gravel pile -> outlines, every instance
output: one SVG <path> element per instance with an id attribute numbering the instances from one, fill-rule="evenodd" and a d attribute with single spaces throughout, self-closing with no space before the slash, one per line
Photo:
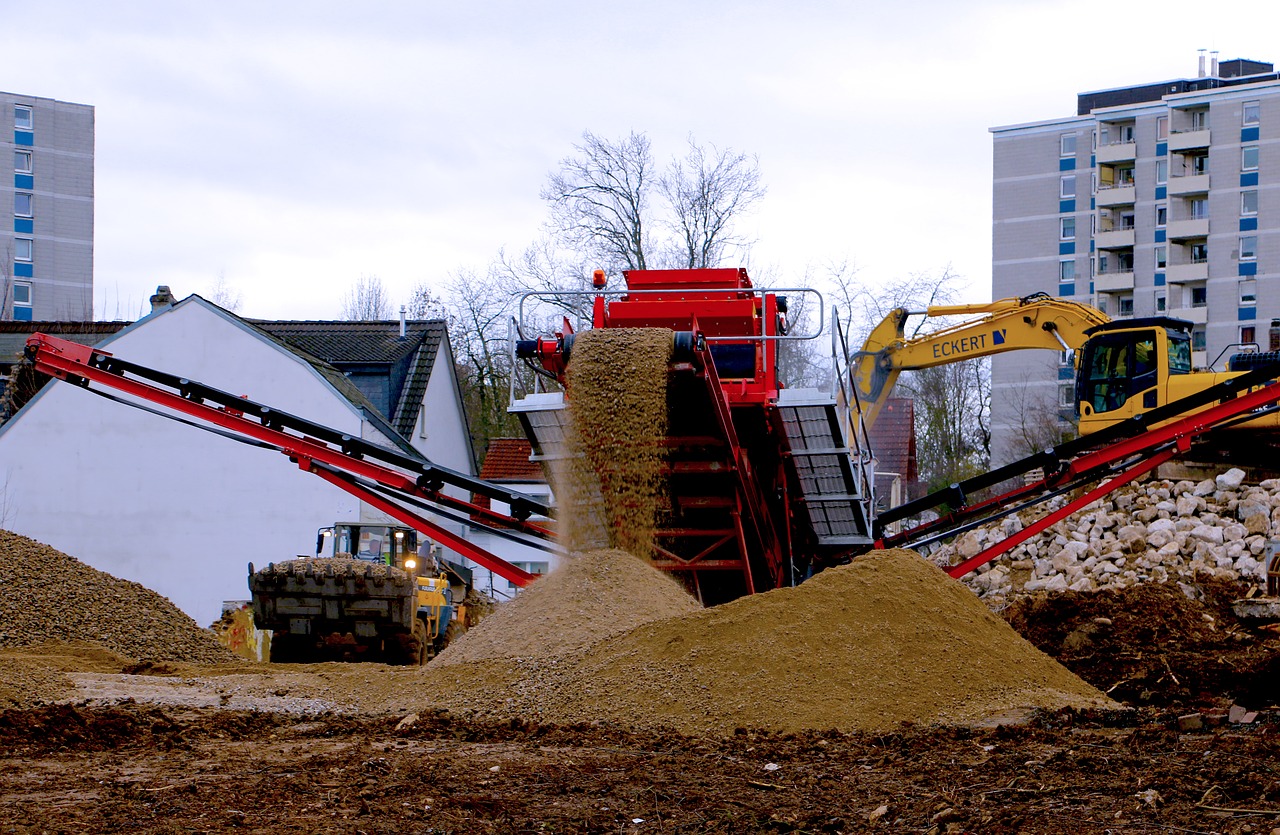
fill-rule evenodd
<path id="1" fill-rule="evenodd" d="M 92 643 L 135 661 L 188 661 L 194 663 L 226 663 L 237 658 L 218 643 L 211 632 L 200 627 L 165 598 L 139 584 L 105 574 L 53 548 L 12 532 L 0 530 L 0 648 L 30 646 L 53 641 Z"/>
<path id="2" fill-rule="evenodd" d="M 1266 480 L 1255 486 L 1243 484 L 1245 472 L 1233 468 L 1210 480 L 1153 480 L 1123 488 L 1052 527 L 963 579 L 966 584 L 996 606 L 1012 596 L 1038 591 L 1121 589 L 1147 582 L 1190 582 L 1198 576 L 1209 575 L 1224 580 L 1266 581 L 1265 554 L 1268 540 L 1280 527 L 1280 480 Z M 1031 516 L 1010 518 L 965 534 L 929 555 L 940 566 L 954 565 L 1017 532 L 1031 520 L 1068 501 L 1061 496 Z"/>

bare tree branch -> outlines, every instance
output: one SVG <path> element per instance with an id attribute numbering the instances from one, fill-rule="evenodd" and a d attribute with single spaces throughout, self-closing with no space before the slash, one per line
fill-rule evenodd
<path id="1" fill-rule="evenodd" d="M 757 157 L 711 146 L 709 150 L 698 144 L 690 134 L 687 155 L 682 159 L 675 159 L 659 181 L 659 188 L 671 206 L 674 216 L 669 225 L 680 242 L 678 267 L 703 268 L 719 266 L 732 250 L 749 250 L 751 241 L 733 232 L 733 222 L 764 197 L 766 190 L 761 181 Z"/>
<path id="2" fill-rule="evenodd" d="M 342 303 L 341 318 L 347 320 L 388 320 L 392 318 L 392 304 L 387 291 L 381 279 L 373 275 L 362 275 L 352 286 Z"/>

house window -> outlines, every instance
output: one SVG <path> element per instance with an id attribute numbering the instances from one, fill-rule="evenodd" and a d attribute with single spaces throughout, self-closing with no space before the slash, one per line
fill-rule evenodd
<path id="1" fill-rule="evenodd" d="M 31 261 L 33 252 L 33 243 L 32 239 L 24 238 L 15 238 L 15 251 L 14 258 L 18 261 Z"/>
<path id="2" fill-rule="evenodd" d="M 1131 317 L 1133 314 L 1133 297 L 1129 295 L 1118 297 L 1118 315 L 1122 317 Z"/>
<path id="3" fill-rule="evenodd" d="M 32 155 L 30 151 L 19 150 L 15 150 L 15 171 L 19 173 L 32 173 Z"/>
<path id="4" fill-rule="evenodd" d="M 1060 240 L 1073 240 L 1075 237 L 1075 230 L 1076 222 L 1074 218 L 1062 218 L 1060 221 Z"/>
<path id="5" fill-rule="evenodd" d="M 1206 350 L 1206 333 L 1203 328 L 1197 327 L 1192 330 L 1192 351 L 1202 352 Z"/>
<path id="6" fill-rule="evenodd" d="M 1071 282 L 1075 280 L 1076 274 L 1074 260 L 1065 260 L 1060 262 L 1060 267 L 1059 271 L 1060 275 L 1059 282 Z"/>
<path id="7" fill-rule="evenodd" d="M 1239 260 L 1254 260 L 1257 256 L 1257 236 L 1241 236 L 1239 239 Z"/>
<path id="8" fill-rule="evenodd" d="M 1164 269 L 1167 265 L 1167 247 L 1163 246 L 1156 246 L 1154 250 L 1155 254 L 1156 269 Z"/>
<path id="9" fill-rule="evenodd" d="M 14 196 L 14 215 L 21 217 L 33 217 L 33 195 L 29 193 L 16 192 Z"/>
<path id="10" fill-rule="evenodd" d="M 1202 286 L 1194 286 L 1190 287 L 1191 306 L 1193 308 L 1207 307 L 1207 287 Z"/>
<path id="11" fill-rule="evenodd" d="M 1156 182 L 1158 185 L 1167 183 L 1168 179 L 1168 159 L 1161 159 L 1156 162 Z"/>
<path id="12" fill-rule="evenodd" d="M 15 125 L 16 129 L 29 130 L 33 129 L 33 119 L 32 110 L 29 106 L 15 105 L 14 110 Z"/>
<path id="13" fill-rule="evenodd" d="M 1077 139 L 1075 134 L 1064 134 L 1060 136 L 1060 155 L 1063 157 L 1074 157 L 1076 154 L 1076 141 Z"/>
<path id="14" fill-rule="evenodd" d="M 1164 140 L 1168 138 L 1169 128 L 1169 120 L 1167 116 L 1158 117 L 1156 122 L 1157 132 L 1157 140 Z"/>
<path id="15" fill-rule="evenodd" d="M 1241 165 L 1241 169 L 1245 171 L 1257 170 L 1259 166 L 1259 150 L 1258 146 L 1246 146 L 1242 148 Z"/>
<path id="16" fill-rule="evenodd" d="M 1155 308 L 1157 312 L 1165 312 L 1167 308 L 1167 301 L 1165 293 L 1158 293 L 1155 297 Z"/>
<path id="17" fill-rule="evenodd" d="M 1073 198 L 1076 194 L 1076 179 L 1075 175 L 1065 175 L 1060 178 L 1060 198 Z"/>
<path id="18" fill-rule="evenodd" d="M 1242 326 L 1240 330 L 1239 344 L 1244 345 L 1257 345 L 1256 338 L 1256 326 Z"/>
<path id="19" fill-rule="evenodd" d="M 1240 304 L 1244 306 L 1256 305 L 1256 279 L 1243 279 L 1238 282 L 1239 290 Z"/>
<path id="20" fill-rule="evenodd" d="M 1167 222 L 1167 205 L 1157 205 L 1155 208 L 1155 227 L 1165 227 Z"/>
<path id="21" fill-rule="evenodd" d="M 1244 102 L 1243 109 L 1243 125 L 1257 125 L 1260 121 L 1260 101 Z"/>
<path id="22" fill-rule="evenodd" d="M 1241 215 L 1252 215 L 1257 213 L 1258 209 L 1258 190 L 1247 190 L 1241 192 Z"/>

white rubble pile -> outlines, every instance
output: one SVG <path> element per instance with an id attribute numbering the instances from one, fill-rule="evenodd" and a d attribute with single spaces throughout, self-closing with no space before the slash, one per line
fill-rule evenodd
<path id="1" fill-rule="evenodd" d="M 1126 486 L 1033 537 L 962 580 L 991 604 L 1013 595 L 1043 590 L 1089 591 L 1107 588 L 1122 588 L 1145 582 L 1189 581 L 1202 574 L 1257 582 L 1266 580 L 1265 551 L 1273 530 L 1280 530 L 1280 479 L 1266 480 L 1255 486 L 1243 484 L 1245 473 L 1236 468 L 1201 482 L 1157 480 Z M 1025 519 L 1014 516 L 964 534 L 932 551 L 930 558 L 943 567 L 955 564 L 1023 529 L 1024 524 L 1066 504 L 1068 498 L 1059 496 Z"/>

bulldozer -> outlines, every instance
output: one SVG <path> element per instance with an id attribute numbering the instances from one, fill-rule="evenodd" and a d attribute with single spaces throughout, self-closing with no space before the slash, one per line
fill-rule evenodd
<path id="1" fill-rule="evenodd" d="M 318 531 L 315 556 L 272 563 L 257 570 L 249 563 L 249 585 L 255 626 L 272 633 L 270 655 L 271 662 L 306 662 L 330 660 L 379 661 L 392 664 L 425 664 L 479 618 L 493 604 L 474 588 L 471 570 L 443 558 L 438 547 L 427 543 L 419 549 L 418 532 L 409 527 L 380 524 L 339 523 Z"/>

